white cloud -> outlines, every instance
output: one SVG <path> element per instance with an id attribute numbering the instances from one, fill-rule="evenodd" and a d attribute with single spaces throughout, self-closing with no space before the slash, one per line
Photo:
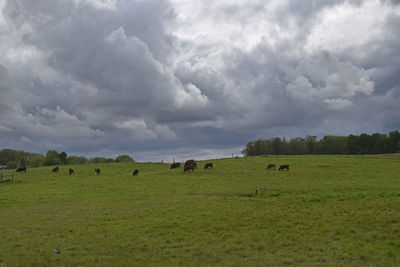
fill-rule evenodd
<path id="1" fill-rule="evenodd" d="M 365 70 L 353 65 L 349 62 L 341 62 L 336 58 L 332 57 L 328 52 L 323 52 L 312 58 L 307 57 L 300 61 L 296 69 L 289 71 L 287 77 L 288 82 L 287 89 L 288 93 L 295 98 L 312 101 L 322 101 L 331 107 L 337 109 L 349 107 L 352 105 L 351 99 L 358 93 L 370 95 L 374 92 L 374 84 Z"/>
<path id="2" fill-rule="evenodd" d="M 305 48 L 308 53 L 313 53 L 316 51 L 324 50 L 338 52 L 350 47 L 359 47 L 380 38 L 383 34 L 385 30 L 385 24 L 387 16 L 393 12 L 399 12 L 399 8 L 395 8 L 389 3 L 385 4 L 385 1 L 373 0 L 362 1 L 361 5 L 355 5 L 346 0 L 343 4 L 334 6 L 325 10 L 319 14 L 314 25 L 305 45 Z"/>

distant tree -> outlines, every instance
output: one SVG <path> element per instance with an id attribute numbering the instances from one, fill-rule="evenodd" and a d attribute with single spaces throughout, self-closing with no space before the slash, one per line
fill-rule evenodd
<path id="1" fill-rule="evenodd" d="M 6 166 L 7 166 L 7 169 L 16 169 L 18 166 L 17 162 L 13 161 L 9 161 Z"/>
<path id="2" fill-rule="evenodd" d="M 38 156 L 32 157 L 29 161 L 29 166 L 32 167 L 39 167 L 43 166 L 44 160 L 45 162 L 45 157 L 41 155 L 42 156 Z"/>
<path id="3" fill-rule="evenodd" d="M 6 165 L 10 162 L 15 163 L 18 165 L 24 164 L 25 165 L 28 163 L 31 158 L 38 156 L 42 156 L 41 154 L 35 153 L 26 152 L 22 150 L 19 151 L 11 149 L 4 149 L 0 151 L 0 165 Z"/>
<path id="4" fill-rule="evenodd" d="M 46 154 L 46 158 L 43 164 L 43 165 L 48 166 L 58 165 L 62 164 L 62 163 L 58 156 L 59 153 L 55 150 L 49 150 Z"/>
<path id="5" fill-rule="evenodd" d="M 67 154 L 66 152 L 62 152 L 57 155 L 57 156 L 60 160 L 62 163 L 63 164 L 67 164 Z"/>
<path id="6" fill-rule="evenodd" d="M 307 151 L 306 154 L 317 154 L 316 148 L 317 138 L 316 136 L 306 136 L 305 143 Z"/>
<path id="7" fill-rule="evenodd" d="M 290 153 L 291 154 L 298 155 L 302 155 L 307 154 L 307 148 L 306 144 L 305 139 L 301 138 L 297 137 L 299 138 L 294 138 L 289 141 Z"/>
<path id="8" fill-rule="evenodd" d="M 67 159 L 67 164 L 85 164 L 89 162 L 90 161 L 86 158 L 82 156 L 69 156 Z"/>
<path id="9" fill-rule="evenodd" d="M 21 158 L 20 161 L 19 167 L 26 168 L 27 164 L 27 160 L 25 158 Z"/>
<path id="10" fill-rule="evenodd" d="M 107 163 L 107 158 L 101 157 L 94 157 L 96 158 L 92 158 L 88 161 L 91 163 Z"/>
<path id="11" fill-rule="evenodd" d="M 391 153 L 400 152 L 400 133 L 397 131 L 391 131 L 393 132 L 389 132 L 389 142 L 388 140 L 389 147 L 389 151 L 387 152 Z"/>
<path id="12" fill-rule="evenodd" d="M 133 158 L 132 158 L 128 155 L 120 155 L 116 158 L 116 162 L 134 162 Z"/>
<path id="13" fill-rule="evenodd" d="M 277 155 L 283 154 L 282 153 L 283 149 L 283 145 L 282 140 L 278 137 L 274 138 L 271 141 L 272 154 Z"/>
<path id="14" fill-rule="evenodd" d="M 389 147 L 388 142 L 389 138 L 386 136 L 388 135 L 375 133 L 371 136 L 372 147 L 371 148 L 371 153 L 374 154 L 382 154 L 387 152 L 390 150 Z"/>
<path id="15" fill-rule="evenodd" d="M 245 149 L 242 150 L 241 153 L 246 156 L 252 156 L 254 155 L 253 148 L 253 142 L 248 142 L 246 145 Z"/>
<path id="16" fill-rule="evenodd" d="M 329 154 L 333 155 L 334 154 L 345 154 L 346 150 L 346 141 L 345 137 L 337 136 L 325 136 L 320 142 L 321 144 L 322 154 Z"/>

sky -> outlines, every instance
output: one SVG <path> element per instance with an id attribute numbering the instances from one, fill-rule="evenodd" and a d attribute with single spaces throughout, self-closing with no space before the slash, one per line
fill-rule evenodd
<path id="1" fill-rule="evenodd" d="M 245 0 L 199 0 L 0 0 L 0 149 L 9 148 L 45 154 L 49 150 L 65 151 L 69 155 L 112 157 L 122 154 L 128 154 L 138 161 L 181 161 L 189 158 L 204 159 L 239 156 L 247 142 L 262 138 L 315 136 L 384 133 L 400 129 L 400 1 L 390 0 Z"/>

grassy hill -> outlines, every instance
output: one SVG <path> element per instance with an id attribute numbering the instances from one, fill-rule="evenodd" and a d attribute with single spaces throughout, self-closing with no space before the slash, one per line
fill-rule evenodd
<path id="1" fill-rule="evenodd" d="M 375 265 L 400 266 L 400 158 L 393 156 L 271 156 L 213 160 L 214 169 L 203 170 L 204 162 L 198 162 L 199 167 L 192 173 L 183 173 L 183 168 L 170 170 L 168 164 L 142 163 L 93 164 L 60 167 L 60 173 L 52 173 L 50 167 L 28 169 L 27 173 L 16 173 L 14 184 L 0 183 L 0 266 L 114 266 L 145 265 L 228 265 L 232 266 L 301 265 Z M 267 162 L 290 165 L 290 171 L 266 171 Z M 132 173 L 136 167 L 140 170 L 139 175 L 134 177 Z M 68 167 L 75 169 L 75 174 L 68 175 Z M 102 173 L 97 176 L 94 170 L 98 166 Z"/>

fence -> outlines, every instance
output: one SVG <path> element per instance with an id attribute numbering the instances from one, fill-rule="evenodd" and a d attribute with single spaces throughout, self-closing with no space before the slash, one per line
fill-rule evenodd
<path id="1" fill-rule="evenodd" d="M 14 179 L 13 180 L 14 176 L 13 173 L 9 174 L 4 174 L 0 173 L 0 183 L 6 182 L 10 182 L 13 183 Z M 11 177 L 11 179 L 7 178 L 6 179 L 3 177 Z"/>

